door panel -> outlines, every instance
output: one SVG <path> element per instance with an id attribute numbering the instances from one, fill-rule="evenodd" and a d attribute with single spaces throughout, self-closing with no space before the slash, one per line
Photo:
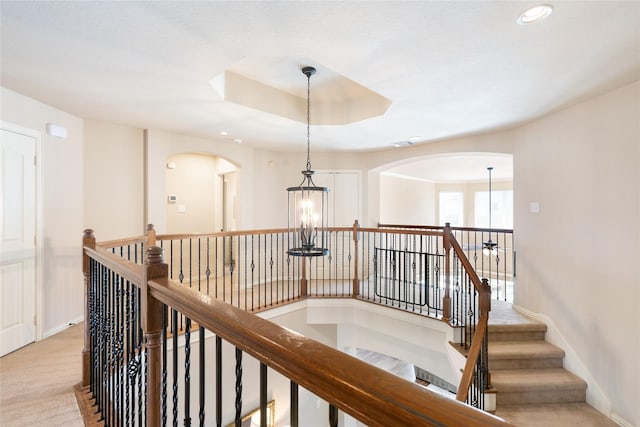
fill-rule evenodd
<path id="1" fill-rule="evenodd" d="M 2 129 L 0 136 L 0 183 L 2 206 L 0 210 L 0 305 L 2 312 L 0 319 L 0 356 L 35 341 L 35 309 L 36 259 L 35 229 L 36 225 L 36 174 L 35 159 L 36 141 L 34 137 L 25 135 Z"/>

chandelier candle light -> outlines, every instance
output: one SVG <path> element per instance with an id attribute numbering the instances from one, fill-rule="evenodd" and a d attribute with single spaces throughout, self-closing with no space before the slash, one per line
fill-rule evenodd
<path id="1" fill-rule="evenodd" d="M 289 248 L 287 252 L 289 255 L 306 257 L 327 255 L 329 251 L 325 246 L 328 241 L 327 232 L 328 204 L 328 188 L 315 185 L 312 178 L 314 172 L 311 168 L 310 153 L 310 78 L 316 71 L 315 67 L 302 67 L 302 72 L 307 78 L 307 155 L 306 170 L 302 171 L 303 181 L 296 187 L 287 187 L 288 197 L 288 236 Z"/>

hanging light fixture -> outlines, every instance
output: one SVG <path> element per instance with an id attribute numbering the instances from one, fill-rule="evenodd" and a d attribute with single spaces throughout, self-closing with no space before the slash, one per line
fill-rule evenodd
<path id="1" fill-rule="evenodd" d="M 497 249 L 498 243 L 491 240 L 492 223 L 491 218 L 492 220 L 492 189 L 491 185 L 493 180 L 491 180 L 493 167 L 488 167 L 487 169 L 489 172 L 489 239 L 483 243 L 483 253 L 486 255 L 497 255 Z"/>
<path id="2" fill-rule="evenodd" d="M 299 186 L 287 188 L 288 196 L 288 254 L 294 256 L 301 256 L 305 257 L 326 255 L 330 252 L 326 247 L 328 242 L 327 231 L 328 207 L 328 188 L 315 185 L 312 178 L 314 172 L 311 168 L 310 153 L 310 78 L 317 70 L 313 67 L 302 67 L 302 72 L 307 78 L 307 155 L 306 170 L 302 171 L 303 179 Z"/>

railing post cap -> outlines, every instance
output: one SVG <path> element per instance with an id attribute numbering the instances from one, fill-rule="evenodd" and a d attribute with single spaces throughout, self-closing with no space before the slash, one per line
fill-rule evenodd
<path id="1" fill-rule="evenodd" d="M 163 249 L 157 246 L 153 246 L 146 249 L 146 257 L 145 264 L 151 264 L 162 263 L 163 261 Z"/>
<path id="2" fill-rule="evenodd" d="M 152 224 L 148 224 L 146 228 L 147 232 L 148 231 L 154 230 L 154 225 Z"/>
<path id="3" fill-rule="evenodd" d="M 83 237 L 86 238 L 94 238 L 94 230 L 92 229 L 85 229 L 83 233 Z"/>

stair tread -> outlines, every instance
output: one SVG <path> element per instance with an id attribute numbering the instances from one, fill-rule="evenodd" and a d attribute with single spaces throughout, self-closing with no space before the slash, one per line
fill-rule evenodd
<path id="1" fill-rule="evenodd" d="M 616 427 L 615 423 L 586 403 L 545 403 L 543 404 L 525 404 L 501 405 L 496 411 L 495 415 L 505 419 L 515 425 L 524 427 L 531 426 L 574 426 L 591 427 L 589 426 Z"/>
<path id="2" fill-rule="evenodd" d="M 563 358 L 565 353 L 562 349 L 545 341 L 498 341 L 489 343 L 488 352 L 490 360 L 509 359 L 533 359 L 556 358 Z"/>
<path id="3" fill-rule="evenodd" d="M 586 389 L 587 383 L 579 377 L 561 368 L 542 368 L 540 369 L 526 369 L 498 370 L 492 371 L 491 375 L 492 383 L 499 391 L 497 392 L 547 390 L 563 390 Z"/>

